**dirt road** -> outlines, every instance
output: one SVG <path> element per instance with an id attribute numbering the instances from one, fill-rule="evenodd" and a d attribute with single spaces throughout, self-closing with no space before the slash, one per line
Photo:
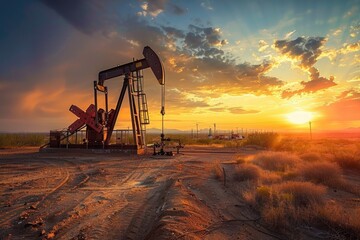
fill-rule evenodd
<path id="1" fill-rule="evenodd" d="M 0 239 L 201 239 L 283 239 L 275 233 L 261 225 L 252 210 L 243 203 L 239 197 L 225 186 L 223 180 L 214 179 L 214 162 L 222 161 L 225 172 L 230 174 L 236 153 L 216 152 L 211 153 L 209 149 L 200 151 L 194 149 L 174 158 L 158 159 L 147 156 L 126 156 L 110 154 L 68 154 L 38 153 L 36 148 L 25 150 L 0 150 Z"/>

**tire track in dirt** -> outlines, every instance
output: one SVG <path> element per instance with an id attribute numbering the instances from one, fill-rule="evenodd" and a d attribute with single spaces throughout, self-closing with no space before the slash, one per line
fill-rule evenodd
<path id="1" fill-rule="evenodd" d="M 172 178 L 165 181 L 158 187 L 149 192 L 148 196 L 145 200 L 141 205 L 136 206 L 136 212 L 132 216 L 129 226 L 128 226 L 124 235 L 125 239 L 132 240 L 141 239 L 145 239 L 147 235 L 151 232 L 157 222 L 153 220 L 156 220 L 160 214 L 160 211 L 163 206 L 165 202 L 165 197 L 170 189 L 174 182 Z"/>

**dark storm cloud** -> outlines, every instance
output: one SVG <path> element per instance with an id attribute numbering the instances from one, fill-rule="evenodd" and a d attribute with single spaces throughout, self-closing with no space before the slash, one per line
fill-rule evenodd
<path id="1" fill-rule="evenodd" d="M 320 49 L 324 44 L 326 42 L 326 38 L 322 37 L 299 37 L 294 40 L 279 40 L 275 41 L 275 48 L 279 50 L 283 54 L 292 59 L 300 60 L 300 67 L 307 69 L 313 66 L 316 62 L 322 51 Z"/>
<path id="2" fill-rule="evenodd" d="M 75 0 L 77 1 L 69 0 L 39 0 L 47 6 L 52 9 L 65 19 L 69 24 L 73 26 L 78 30 L 86 34 L 91 34 L 98 31 L 105 32 L 110 30 L 114 21 L 115 15 L 110 12 L 106 7 L 106 2 L 94 0 Z"/>

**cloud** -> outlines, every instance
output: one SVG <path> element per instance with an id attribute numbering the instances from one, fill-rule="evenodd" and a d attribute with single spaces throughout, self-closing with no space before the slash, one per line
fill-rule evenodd
<path id="1" fill-rule="evenodd" d="M 284 39 L 287 39 L 291 37 L 296 31 L 297 30 L 294 30 L 285 34 Z"/>
<path id="2" fill-rule="evenodd" d="M 149 14 L 153 17 L 157 17 L 158 15 L 164 11 L 167 0 L 150 0 L 152 1 L 144 2 L 141 5 L 142 10 L 144 10 L 140 13 L 145 16 L 148 14 Z"/>
<path id="3" fill-rule="evenodd" d="M 249 114 L 258 113 L 261 111 L 255 110 L 246 110 L 240 107 L 231 107 L 233 108 L 229 108 L 229 111 L 234 114 Z"/>
<path id="4" fill-rule="evenodd" d="M 282 54 L 286 56 L 291 59 L 300 61 L 300 66 L 304 69 L 308 69 L 316 63 L 317 59 L 322 53 L 321 48 L 324 44 L 326 42 L 326 38 L 322 37 L 299 37 L 294 40 L 279 40 L 275 41 L 275 48 Z"/>
<path id="5" fill-rule="evenodd" d="M 190 24 L 189 27 L 189 31 L 186 35 L 184 40 L 185 46 L 189 53 L 194 56 L 203 57 L 213 57 L 225 54 L 224 52 L 218 48 L 227 44 L 227 40 L 221 38 L 221 32 L 219 28 L 208 27 L 204 28 Z"/>
<path id="6" fill-rule="evenodd" d="M 332 34 L 334 36 L 338 36 L 342 33 L 342 29 L 337 29 L 333 31 Z"/>
<path id="7" fill-rule="evenodd" d="M 203 7 L 203 8 L 208 10 L 213 11 L 214 9 L 207 0 L 206 2 L 201 2 L 201 7 Z"/>
<path id="8" fill-rule="evenodd" d="M 158 15 L 166 10 L 175 15 L 182 15 L 186 13 L 186 10 L 181 7 L 180 6 L 173 3 L 168 3 L 168 0 L 152 0 L 148 1 L 144 1 L 140 6 L 142 10 L 142 11 L 136 13 L 140 16 L 147 16 L 148 14 L 154 18 L 158 16 Z"/>
<path id="9" fill-rule="evenodd" d="M 299 94 L 308 93 L 313 93 L 337 85 L 334 81 L 334 77 L 330 75 L 329 79 L 320 76 L 318 69 L 313 66 L 317 61 L 317 59 L 322 53 L 321 47 L 323 46 L 327 39 L 323 37 L 299 37 L 294 40 L 279 40 L 275 41 L 275 47 L 280 53 L 284 55 L 290 59 L 300 61 L 299 65 L 302 70 L 306 71 L 309 75 L 310 81 L 305 82 L 305 81 L 300 82 L 302 88 L 294 91 L 286 90 L 282 92 L 282 98 L 290 98 L 295 95 Z"/>
<path id="10" fill-rule="evenodd" d="M 357 42 L 348 44 L 346 44 L 342 49 L 341 47 L 340 51 L 342 54 L 347 54 L 347 53 L 360 51 L 360 41 Z"/>
<path id="11" fill-rule="evenodd" d="M 344 43 L 342 47 L 337 49 L 328 49 L 322 53 L 322 56 L 326 56 L 327 57 L 332 61 L 336 61 L 339 56 L 346 55 L 351 53 L 360 51 L 360 41 L 352 43 Z"/>
<path id="12" fill-rule="evenodd" d="M 302 89 L 295 91 L 291 91 L 287 90 L 283 91 L 282 96 L 284 98 L 290 98 L 295 95 L 298 94 L 308 93 L 312 93 L 332 87 L 337 85 L 334 81 L 334 77 L 332 76 L 331 75 L 329 79 L 322 77 L 320 77 L 319 72 L 316 68 L 313 67 L 309 69 L 310 77 L 310 81 L 307 82 L 303 81 L 300 84 L 302 85 Z"/>
<path id="13" fill-rule="evenodd" d="M 170 36 L 177 38 L 184 38 L 185 36 L 184 30 L 183 32 L 182 30 L 172 27 L 168 27 L 162 26 L 162 28 L 166 33 L 169 37 Z"/>
<path id="14" fill-rule="evenodd" d="M 265 51 L 269 46 L 267 42 L 263 40 L 260 40 L 258 44 L 259 48 L 258 51 L 261 52 Z"/>
<path id="15" fill-rule="evenodd" d="M 217 112 L 229 112 L 233 114 L 251 114 L 258 113 L 261 111 L 255 110 L 247 110 L 241 107 L 232 107 L 228 108 L 224 107 L 212 107 L 207 109 L 210 111 Z"/>
<path id="16" fill-rule="evenodd" d="M 358 23 L 358 24 L 350 26 L 350 36 L 354 38 L 359 34 L 360 30 L 360 23 Z"/>
<path id="17" fill-rule="evenodd" d="M 194 110 L 197 108 L 209 107 L 210 105 L 203 99 L 196 97 L 195 97 L 191 94 L 187 93 L 189 92 L 182 91 L 176 88 L 171 89 L 167 90 L 167 97 L 168 95 L 166 106 L 180 110 L 184 110 L 188 111 L 189 109 Z"/>

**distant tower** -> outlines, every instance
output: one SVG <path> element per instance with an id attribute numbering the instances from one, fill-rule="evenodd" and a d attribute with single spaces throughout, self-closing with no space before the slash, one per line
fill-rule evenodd
<path id="1" fill-rule="evenodd" d="M 214 123 L 214 137 L 216 134 L 216 123 Z"/>
<path id="2" fill-rule="evenodd" d="M 212 134 L 212 130 L 213 129 L 209 128 L 209 132 L 208 137 L 209 139 L 213 138 Z"/>

